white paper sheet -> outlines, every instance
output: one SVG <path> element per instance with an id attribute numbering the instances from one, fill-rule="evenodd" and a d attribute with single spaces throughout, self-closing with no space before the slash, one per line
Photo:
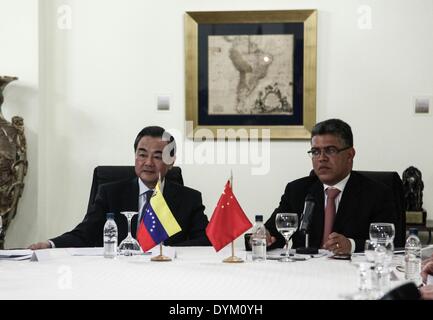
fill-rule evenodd
<path id="1" fill-rule="evenodd" d="M 67 248 L 66 251 L 72 256 L 103 256 L 104 250 L 103 252 L 103 247 L 88 247 L 84 248 Z"/>
<path id="2" fill-rule="evenodd" d="M 33 251 L 28 249 L 18 249 L 16 250 L 0 250 L 0 259 L 13 260 L 24 260 L 29 259 L 32 257 Z"/>

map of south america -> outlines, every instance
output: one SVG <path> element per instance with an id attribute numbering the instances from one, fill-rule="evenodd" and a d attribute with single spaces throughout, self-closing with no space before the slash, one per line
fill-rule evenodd
<path id="1" fill-rule="evenodd" d="M 291 113 L 293 68 L 292 64 L 293 46 L 293 38 L 289 35 L 265 35 L 259 36 L 242 35 L 238 36 L 209 36 L 209 107 L 210 113 L 219 114 L 254 114 L 277 113 Z"/>

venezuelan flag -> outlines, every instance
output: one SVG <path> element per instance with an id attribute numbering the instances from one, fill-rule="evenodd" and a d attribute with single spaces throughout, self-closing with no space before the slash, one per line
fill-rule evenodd
<path id="1" fill-rule="evenodd" d="M 172 213 L 165 200 L 160 189 L 160 184 L 159 181 L 150 200 L 150 204 L 146 205 L 143 209 L 144 211 L 142 215 L 137 234 L 137 239 L 143 251 L 147 251 L 168 238 L 182 230 Z"/>

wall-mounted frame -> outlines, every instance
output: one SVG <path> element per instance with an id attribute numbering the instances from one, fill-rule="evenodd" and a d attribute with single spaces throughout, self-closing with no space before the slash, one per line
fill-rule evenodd
<path id="1" fill-rule="evenodd" d="M 317 10 L 290 10 L 288 11 L 243 11 L 221 12 L 185 12 L 185 44 L 186 120 L 194 122 L 190 130 L 186 130 L 188 137 L 193 138 L 196 131 L 203 128 L 211 130 L 216 138 L 217 129 L 270 129 L 270 139 L 309 139 L 312 128 L 316 121 L 316 64 Z"/>

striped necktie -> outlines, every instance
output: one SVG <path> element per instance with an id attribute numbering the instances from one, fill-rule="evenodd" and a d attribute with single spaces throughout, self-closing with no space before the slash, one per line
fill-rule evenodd
<path id="1" fill-rule="evenodd" d="M 141 221 L 141 219 L 143 219 L 145 212 L 145 211 L 150 204 L 150 199 L 154 191 L 155 190 L 149 190 L 144 193 L 143 192 L 145 202 L 143 203 L 141 211 L 139 213 L 136 230 L 137 232 Z"/>

